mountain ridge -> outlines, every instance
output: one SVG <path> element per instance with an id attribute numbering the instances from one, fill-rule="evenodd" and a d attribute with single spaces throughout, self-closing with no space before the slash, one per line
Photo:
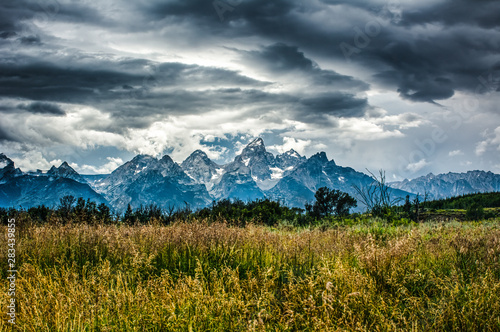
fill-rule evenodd
<path id="1" fill-rule="evenodd" d="M 292 149 L 277 155 L 267 152 L 263 138 L 255 138 L 230 163 L 220 165 L 211 160 L 203 150 L 196 150 L 180 163 L 174 162 L 168 154 L 158 159 L 153 156 L 140 154 L 115 169 L 112 173 L 103 175 L 82 175 L 77 172 L 65 161 L 58 167 L 53 166 L 46 172 L 41 171 L 24 173 L 4 154 L 0 152 L 0 206 L 8 206 L 14 204 L 22 204 L 26 206 L 45 203 L 56 204 L 62 193 L 71 194 L 76 197 L 83 196 L 104 202 L 118 211 L 124 211 L 129 204 L 135 208 L 142 205 L 155 204 L 163 208 L 188 206 L 193 209 L 208 206 L 213 200 L 232 199 L 252 200 L 266 198 L 276 200 L 293 207 L 301 207 L 313 201 L 315 190 L 324 186 L 357 196 L 354 186 L 363 187 L 373 183 L 373 177 L 348 167 L 339 166 L 322 151 L 306 158 Z M 395 197 L 403 198 L 407 195 L 428 194 L 433 198 L 437 198 L 474 192 L 500 191 L 500 176 L 491 172 L 477 171 L 470 171 L 466 173 L 429 174 L 415 179 L 393 182 L 389 184 Z"/>
<path id="2" fill-rule="evenodd" d="M 500 191 L 500 175 L 487 171 L 473 170 L 463 173 L 449 172 L 436 175 L 432 173 L 412 179 L 406 179 L 402 181 L 392 182 L 388 184 L 393 188 L 409 191 L 423 196 L 427 195 L 429 199 L 438 199 L 467 194 L 482 192 L 496 192 Z"/>

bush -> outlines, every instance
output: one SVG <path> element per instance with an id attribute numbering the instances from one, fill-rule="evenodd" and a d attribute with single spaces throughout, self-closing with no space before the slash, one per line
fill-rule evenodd
<path id="1" fill-rule="evenodd" d="M 467 208 L 466 213 L 466 219 L 468 220 L 472 220 L 477 221 L 484 218 L 485 215 L 483 207 L 477 203 L 473 203 Z"/>
<path id="2" fill-rule="evenodd" d="M 321 187 L 316 191 L 315 196 L 315 201 L 313 205 L 307 205 L 306 208 L 311 215 L 316 218 L 321 218 L 328 217 L 334 214 L 341 217 L 348 215 L 350 209 L 357 206 L 357 201 L 352 197 L 348 194 L 334 189 L 333 190 L 326 187 Z"/>

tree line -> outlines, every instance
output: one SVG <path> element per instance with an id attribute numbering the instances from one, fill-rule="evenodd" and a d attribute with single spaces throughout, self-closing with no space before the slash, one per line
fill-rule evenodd
<path id="1" fill-rule="evenodd" d="M 313 203 L 306 203 L 304 208 L 289 207 L 279 202 L 265 198 L 247 202 L 237 199 L 224 199 L 212 202 L 210 206 L 194 211 L 187 203 L 181 207 L 171 206 L 165 209 L 154 204 L 142 205 L 135 209 L 129 204 L 124 213 L 117 213 L 104 203 L 98 204 L 88 199 L 63 196 L 56 207 L 49 207 L 42 205 L 26 209 L 0 208 L 0 218 L 2 223 L 6 224 L 8 219 L 20 214 L 35 223 L 54 223 L 125 224 L 130 225 L 154 222 L 165 225 L 178 221 L 204 220 L 210 222 L 224 222 L 241 226 L 252 223 L 275 226 L 282 220 L 296 226 L 306 226 L 320 223 L 326 220 L 343 220 L 347 218 L 356 219 L 351 214 L 351 210 L 357 206 L 358 201 L 347 193 L 321 186 L 316 192 Z M 466 209 L 465 219 L 470 220 L 478 220 L 492 216 L 484 211 L 484 207 L 500 207 L 500 193 L 471 194 L 445 199 L 430 201 L 417 195 L 411 199 L 408 195 L 404 200 L 392 197 L 391 190 L 385 182 L 385 175 L 382 171 L 379 178 L 373 175 L 374 182 L 370 186 L 356 188 L 360 202 L 366 209 L 365 217 L 375 217 L 391 223 L 403 220 L 418 222 L 422 221 L 422 213 L 442 209 Z"/>
<path id="2" fill-rule="evenodd" d="M 333 216 L 341 218 L 348 216 L 351 208 L 355 207 L 357 203 L 355 199 L 346 193 L 323 187 L 316 192 L 314 203 L 306 204 L 305 209 L 287 206 L 278 201 L 273 201 L 269 199 L 259 199 L 247 202 L 237 199 L 225 199 L 214 201 L 210 206 L 193 211 L 187 203 L 182 207 L 175 207 L 161 208 L 156 204 L 144 205 L 134 209 L 129 203 L 124 213 L 115 212 L 103 203 L 97 204 L 89 199 L 77 198 L 70 195 L 62 197 L 57 207 L 50 207 L 42 205 L 26 209 L 0 208 L 0 217 L 4 223 L 15 214 L 22 214 L 29 220 L 35 223 L 90 223 L 111 224 L 116 223 L 131 224 L 145 224 L 153 221 L 166 225 L 175 221 L 205 220 L 212 222 L 225 222 L 237 225 L 244 225 L 249 222 L 271 226 L 277 225 L 280 220 L 288 220 L 299 226 L 303 226 L 314 223 L 323 218 Z"/>

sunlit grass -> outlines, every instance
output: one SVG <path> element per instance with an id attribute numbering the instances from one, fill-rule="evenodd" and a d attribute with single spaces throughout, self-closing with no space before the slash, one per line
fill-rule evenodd
<path id="1" fill-rule="evenodd" d="M 23 225 L 20 220 L 17 238 L 18 277 L 16 296 L 18 303 L 17 329 L 25 331 L 338 331 L 344 330 L 361 331 L 500 331 L 500 227 L 498 222 L 480 223 L 450 223 L 389 226 L 378 220 L 364 225 L 333 228 L 299 229 L 288 227 L 270 229 L 262 226 L 232 227 L 219 223 L 178 223 L 164 227 L 155 225 L 141 226 L 92 225 L 34 226 Z M 6 280 L 6 250 L 1 249 L 0 256 L 2 280 Z M 0 330 L 11 330 L 3 312 Z M 6 307 L 7 294 L 1 292 L 2 309 Z M 5 227 L 0 227 L 2 234 L 7 234 Z"/>

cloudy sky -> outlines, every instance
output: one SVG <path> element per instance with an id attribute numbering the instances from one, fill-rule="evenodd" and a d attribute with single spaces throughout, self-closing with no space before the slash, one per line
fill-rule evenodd
<path id="1" fill-rule="evenodd" d="M 480 169 L 500 173 L 500 2 L 491 0 L 366 0 L 145 0 L 139 1 L 111 0 L 4 0 L 0 4 L 0 149 L 24 170 L 46 169 L 65 160 L 82 173 L 107 173 L 139 153 L 158 155 L 168 154 L 179 163 L 196 149 L 203 149 L 218 163 L 228 162 L 252 137 L 263 137 L 270 152 L 279 153 L 291 148 L 308 157 L 318 151 L 324 151 L 339 164 L 361 170 L 385 169 L 391 179 L 412 178 L 423 174 Z"/>

